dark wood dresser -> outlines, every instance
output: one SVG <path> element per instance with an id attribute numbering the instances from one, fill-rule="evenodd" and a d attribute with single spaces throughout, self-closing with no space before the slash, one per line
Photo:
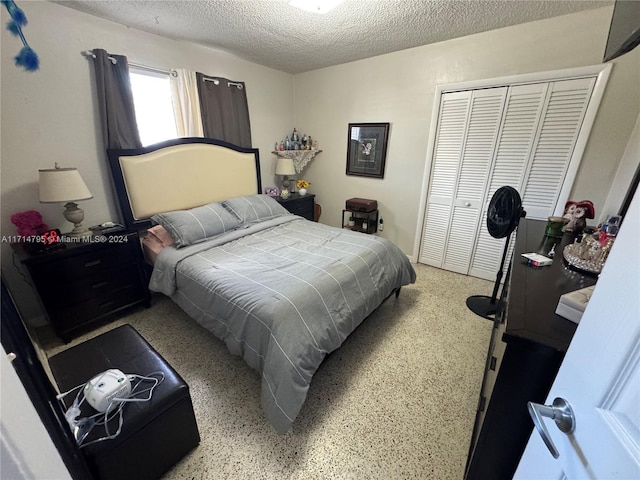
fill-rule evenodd
<path id="1" fill-rule="evenodd" d="M 297 193 L 292 193 L 286 200 L 280 197 L 276 197 L 276 200 L 280 203 L 290 212 L 303 217 L 311 221 L 314 220 L 315 195 L 309 194 L 301 196 Z"/>
<path id="2" fill-rule="evenodd" d="M 527 401 L 544 403 L 576 329 L 576 324 L 554 313 L 561 294 L 595 284 L 597 279 L 594 275 L 583 274 L 567 266 L 562 257 L 562 247 L 574 240 L 570 234 L 565 234 L 551 266 L 530 267 L 520 254 L 537 251 L 547 226 L 545 221 L 523 219 L 518 228 L 510 277 L 502 292 L 500 304 L 493 327 L 465 477 L 467 480 L 512 479 L 533 428 L 527 408 Z"/>
<path id="3" fill-rule="evenodd" d="M 124 232 L 97 237 L 90 237 L 88 241 L 64 242 L 65 248 L 52 252 L 29 255 L 21 261 L 27 268 L 56 334 L 67 341 L 103 321 L 109 316 L 120 310 L 138 304 L 149 305 L 150 299 L 138 234 L 134 232 Z"/>

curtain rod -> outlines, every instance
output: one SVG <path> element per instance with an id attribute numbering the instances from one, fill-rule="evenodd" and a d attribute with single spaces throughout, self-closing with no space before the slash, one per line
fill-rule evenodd
<path id="1" fill-rule="evenodd" d="M 153 72 L 165 74 L 177 77 L 177 73 L 174 69 L 169 71 L 130 62 L 129 65 L 135 68 L 141 69 Z M 227 86 L 235 86 L 241 91 L 245 86 L 241 83 L 228 81 Z M 86 57 L 96 58 L 96 55 L 90 50 L 86 50 L 81 52 L 82 55 Z M 210 81 L 217 85 L 221 82 L 217 79 L 203 76 L 203 81 Z M 111 56 L 106 57 L 115 65 L 117 63 L 117 59 Z"/>
<path id="2" fill-rule="evenodd" d="M 227 81 L 227 86 L 236 86 L 241 91 L 244 87 L 242 83 L 234 82 L 229 81 L 228 83 Z M 203 81 L 208 81 L 212 82 L 216 85 L 219 85 L 220 81 L 217 79 L 204 76 L 202 77 Z"/>
<path id="3" fill-rule="evenodd" d="M 158 73 L 170 75 L 174 77 L 177 77 L 175 70 L 170 70 L 170 71 L 144 65 L 129 62 L 129 66 L 136 68 L 153 72 Z M 96 56 L 91 50 L 86 50 L 81 52 L 82 55 L 86 57 L 96 58 Z M 117 59 L 111 56 L 106 57 L 115 65 L 117 63 Z"/>

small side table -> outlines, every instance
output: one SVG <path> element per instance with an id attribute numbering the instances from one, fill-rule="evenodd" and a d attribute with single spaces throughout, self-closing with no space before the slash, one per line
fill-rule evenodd
<path id="1" fill-rule="evenodd" d="M 377 232 L 377 228 L 379 212 L 376 210 L 369 212 L 363 212 L 346 209 L 342 209 L 342 228 L 344 228 L 369 234 L 375 233 Z M 353 225 L 349 225 L 349 218 L 353 218 Z"/>
<path id="2" fill-rule="evenodd" d="M 274 197 L 280 204 L 293 214 L 301 216 L 313 222 L 314 218 L 315 195 L 309 194 L 301 196 L 297 193 L 293 193 L 286 199 L 279 197 Z"/>

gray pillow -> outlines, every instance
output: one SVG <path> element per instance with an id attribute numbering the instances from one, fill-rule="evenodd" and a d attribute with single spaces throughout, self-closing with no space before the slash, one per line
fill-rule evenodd
<path id="1" fill-rule="evenodd" d="M 151 216 L 152 220 L 161 225 L 168 231 L 174 240 L 174 247 L 179 248 L 195 244 L 239 227 L 242 223 L 239 218 L 226 209 L 219 203 L 212 203 L 188 210 L 171 211 Z"/>
<path id="2" fill-rule="evenodd" d="M 262 194 L 257 195 L 234 197 L 221 203 L 232 213 L 239 218 L 245 223 L 254 223 L 290 214 L 283 206 L 270 196 Z"/>

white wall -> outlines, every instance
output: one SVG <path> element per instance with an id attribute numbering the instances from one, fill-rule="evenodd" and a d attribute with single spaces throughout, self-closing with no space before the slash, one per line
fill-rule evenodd
<path id="1" fill-rule="evenodd" d="M 601 63 L 607 37 L 612 6 L 489 32 L 296 75 L 295 80 L 295 122 L 299 131 L 308 133 L 318 140 L 323 150 L 303 174 L 312 184 L 311 191 L 323 208 L 321 222 L 340 225 L 340 214 L 346 199 L 352 197 L 374 198 L 378 200 L 385 227 L 382 235 L 397 243 L 408 255 L 413 252 L 420 202 L 434 94 L 436 85 L 597 64 Z M 574 187 L 571 198 L 593 200 L 598 214 L 603 205 L 640 108 L 640 47 L 633 52 L 616 60 Z M 384 180 L 346 176 L 347 125 L 351 122 L 391 122 Z"/>
<path id="2" fill-rule="evenodd" d="M 634 129 L 615 176 L 603 209 L 598 217 L 600 222 L 606 221 L 610 216 L 618 213 L 627 195 L 628 188 L 627 187 L 630 181 L 634 176 L 639 167 L 640 159 L 640 114 L 636 120 Z"/>
<path id="3" fill-rule="evenodd" d="M 1 33 L 2 71 L 1 96 L 1 235 L 16 235 L 15 227 L 10 223 L 10 214 L 31 209 L 39 210 L 50 227 L 68 231 L 68 224 L 62 216 L 63 206 L 56 204 L 39 204 L 37 187 L 38 169 L 53 167 L 54 162 L 78 168 L 95 198 L 80 203 L 85 212 L 85 225 L 92 225 L 117 218 L 97 115 L 91 61 L 81 55 L 81 51 L 94 48 L 103 48 L 110 52 L 126 55 L 130 62 L 166 69 L 181 67 L 246 82 L 252 129 L 253 146 L 260 149 L 263 185 L 274 185 L 275 160 L 270 153 L 276 140 L 291 130 L 293 123 L 293 77 L 289 74 L 247 62 L 223 52 L 146 33 L 91 16 L 50 2 L 21 2 L 29 23 L 24 29 L 25 37 L 40 57 L 40 70 L 28 73 L 14 66 L 13 58 L 21 48 L 21 42 L 3 28 Z M 42 313 L 37 302 L 11 264 L 11 254 L 8 245 L 2 244 L 2 267 L 22 314 L 30 320 Z M 6 9 L 2 8 L 2 25 L 9 20 Z"/>
<path id="4" fill-rule="evenodd" d="M 8 360 L 4 348 L 0 348 L 0 365 L 2 384 L 0 399 L 1 410 L 0 425 L 1 441 L 0 452 L 0 478 L 14 480 L 29 479 L 33 480 L 42 479 L 51 479 L 62 480 L 71 478 L 65 465 L 49 434 L 43 424 L 15 370 Z"/>

